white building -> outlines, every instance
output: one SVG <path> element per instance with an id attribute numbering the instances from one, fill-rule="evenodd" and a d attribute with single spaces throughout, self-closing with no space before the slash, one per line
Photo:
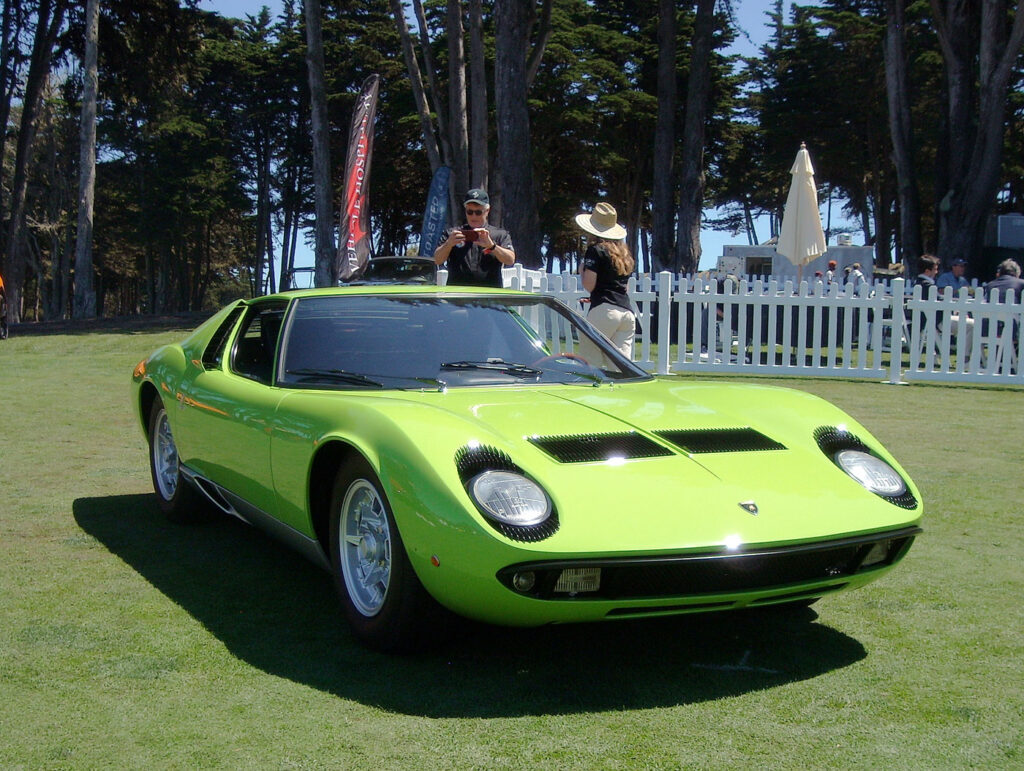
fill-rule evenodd
<path id="1" fill-rule="evenodd" d="M 796 280 L 798 276 L 798 268 L 784 256 L 777 253 L 774 244 L 753 246 L 745 245 L 723 245 L 723 254 L 718 261 L 717 271 L 736 275 L 769 276 L 782 280 L 789 278 Z M 829 260 L 835 260 L 837 264 L 837 272 L 842 275 L 844 267 L 860 262 L 861 269 L 865 276 L 870 278 L 873 272 L 874 250 L 872 246 L 833 245 L 828 247 L 827 252 L 804 266 L 800 275 L 807 280 L 813 279 L 816 271 L 826 272 Z"/>

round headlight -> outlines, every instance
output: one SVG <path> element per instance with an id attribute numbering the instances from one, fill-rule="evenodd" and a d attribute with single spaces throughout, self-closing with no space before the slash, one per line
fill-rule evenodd
<path id="1" fill-rule="evenodd" d="M 857 450 L 846 449 L 837 453 L 835 459 L 838 465 L 855 480 L 868 490 L 881 496 L 898 496 L 906 492 L 906 484 L 900 475 L 885 462 L 867 453 Z"/>
<path id="2" fill-rule="evenodd" d="M 501 523 L 517 526 L 526 527 L 539 524 L 547 520 L 551 513 L 551 504 L 546 494 L 537 484 L 518 474 L 506 471 L 486 471 L 471 479 L 469 487 L 471 494 L 487 516 Z"/>

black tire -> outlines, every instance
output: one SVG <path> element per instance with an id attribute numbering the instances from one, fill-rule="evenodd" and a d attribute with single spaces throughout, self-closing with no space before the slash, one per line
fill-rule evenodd
<path id="1" fill-rule="evenodd" d="M 151 408 L 149 420 L 149 456 L 151 476 L 159 507 L 168 520 L 177 523 L 192 523 L 204 519 L 209 513 L 209 502 L 182 476 L 178 462 L 177 450 L 164 406 L 157 398 Z"/>
<path id="2" fill-rule="evenodd" d="M 367 647 L 386 652 L 410 652 L 428 647 L 445 638 L 451 616 L 428 593 L 414 572 L 380 481 L 368 463 L 362 457 L 348 460 L 339 471 L 332 490 L 330 516 L 330 555 L 334 579 L 347 619 L 355 637 Z"/>

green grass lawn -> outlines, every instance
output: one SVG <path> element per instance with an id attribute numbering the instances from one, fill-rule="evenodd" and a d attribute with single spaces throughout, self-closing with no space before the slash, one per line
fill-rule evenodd
<path id="1" fill-rule="evenodd" d="M 15 337 L 0 344 L 0 763 L 1 768 L 677 768 L 1023 768 L 1024 714 L 1024 543 L 1020 496 L 1024 390 L 801 379 L 770 380 L 823 396 L 845 407 L 888 446 L 921 487 L 926 507 L 925 530 L 901 566 L 879 582 L 787 616 L 762 612 L 531 630 L 473 629 L 443 652 L 396 658 L 368 652 L 354 643 L 343 623 L 328 576 L 252 528 L 226 518 L 190 528 L 164 522 L 152 496 L 143 436 L 128 406 L 130 369 L 156 346 L 182 336 L 176 332 Z"/>

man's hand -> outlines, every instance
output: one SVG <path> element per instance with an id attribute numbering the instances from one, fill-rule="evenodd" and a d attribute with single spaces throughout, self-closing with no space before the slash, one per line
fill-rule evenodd
<path id="1" fill-rule="evenodd" d="M 452 249 L 456 246 L 462 245 L 466 239 L 460 228 L 456 228 L 450 231 L 446 240 L 440 243 L 436 249 L 434 255 L 434 260 L 436 265 L 441 265 L 446 261 Z"/>
<path id="2" fill-rule="evenodd" d="M 474 229 L 477 234 L 477 241 L 483 249 L 492 249 L 496 246 L 489 232 L 486 228 L 476 228 Z"/>

